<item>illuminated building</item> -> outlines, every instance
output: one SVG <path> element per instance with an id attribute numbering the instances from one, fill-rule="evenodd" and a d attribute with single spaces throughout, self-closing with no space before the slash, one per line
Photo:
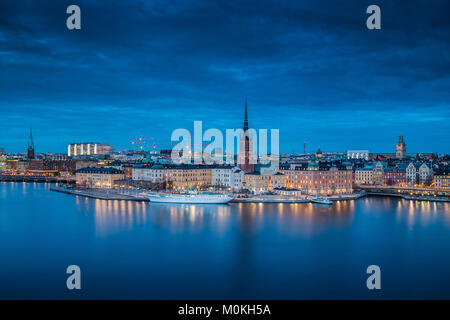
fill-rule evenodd
<path id="1" fill-rule="evenodd" d="M 406 171 L 406 181 L 408 185 L 412 186 L 416 184 L 430 184 L 433 178 L 433 173 L 431 167 L 424 163 L 414 162 L 412 162 L 407 166 Z"/>
<path id="2" fill-rule="evenodd" d="M 434 176 L 434 178 L 435 188 L 439 189 L 450 190 L 450 184 L 449 167 L 445 167 L 438 170 Z"/>
<path id="3" fill-rule="evenodd" d="M 347 159 L 358 159 L 369 160 L 369 150 L 348 150 L 347 153 Z"/>
<path id="4" fill-rule="evenodd" d="M 281 170 L 287 177 L 286 185 L 290 188 L 300 189 L 303 194 L 318 195 L 348 194 L 352 192 L 352 178 L 353 174 L 350 166 L 345 164 L 336 164 L 324 162 L 319 163 L 312 161 L 313 162 L 298 164 L 287 169 Z"/>
<path id="5" fill-rule="evenodd" d="M 403 164 L 395 166 L 389 166 L 385 168 L 383 173 L 384 175 L 384 185 L 402 185 L 406 184 L 406 166 Z"/>
<path id="6" fill-rule="evenodd" d="M 373 184 L 378 185 L 384 185 L 384 172 L 385 166 L 386 166 L 384 162 L 379 161 L 374 165 L 373 170 Z"/>
<path id="7" fill-rule="evenodd" d="M 360 185 L 373 185 L 374 183 L 374 177 L 373 166 L 366 166 L 362 168 L 357 168 L 355 171 L 355 184 Z"/>
<path id="8" fill-rule="evenodd" d="M 257 194 L 269 192 L 273 191 L 276 188 L 284 188 L 286 185 L 286 176 L 279 172 L 275 174 L 263 174 L 257 171 L 249 173 L 244 174 L 244 189 L 246 189 L 253 193 Z"/>
<path id="9" fill-rule="evenodd" d="M 211 186 L 212 178 L 212 168 L 215 166 L 205 165 L 136 165 L 132 167 L 132 179 L 136 181 L 146 181 L 154 183 L 167 183 L 167 187 L 176 190 L 186 190 L 190 188 L 199 188 L 209 186 Z"/>
<path id="10" fill-rule="evenodd" d="M 235 191 L 238 191 L 242 189 L 244 180 L 244 172 L 240 168 L 231 166 L 219 166 L 211 169 L 211 185 L 217 187 L 226 187 L 231 189 Z"/>
<path id="11" fill-rule="evenodd" d="M 318 159 L 322 158 L 323 154 L 320 148 L 320 147 L 319 145 L 317 152 L 315 154 L 316 158 L 320 158 Z"/>
<path id="12" fill-rule="evenodd" d="M 124 179 L 123 171 L 111 168 L 83 168 L 76 171 L 76 184 L 84 186 L 102 188 L 113 188 L 115 181 Z"/>
<path id="13" fill-rule="evenodd" d="M 111 147 L 109 144 L 91 143 L 75 143 L 73 144 L 69 144 L 68 147 L 68 156 L 72 156 L 93 155 L 102 155 L 111 153 Z"/>

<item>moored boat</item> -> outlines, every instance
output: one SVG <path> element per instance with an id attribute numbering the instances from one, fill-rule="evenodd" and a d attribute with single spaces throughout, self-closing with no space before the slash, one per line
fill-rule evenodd
<path id="1" fill-rule="evenodd" d="M 321 204 L 323 204 L 330 205 L 334 203 L 330 200 L 329 199 L 317 196 L 315 196 L 315 197 L 311 199 L 311 202 Z"/>
<path id="2" fill-rule="evenodd" d="M 176 203 L 199 204 L 224 204 L 228 203 L 234 199 L 234 197 L 230 195 L 225 193 L 207 192 L 186 192 L 182 193 L 172 192 L 151 192 L 147 194 L 147 195 L 150 202 L 161 203 Z"/>

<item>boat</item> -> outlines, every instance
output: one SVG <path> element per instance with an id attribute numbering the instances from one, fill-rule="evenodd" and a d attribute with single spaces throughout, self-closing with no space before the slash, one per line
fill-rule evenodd
<path id="1" fill-rule="evenodd" d="M 235 199 L 232 195 L 224 193 L 212 192 L 191 192 L 149 192 L 147 196 L 150 202 L 161 203 L 175 203 L 198 204 L 226 204 Z"/>
<path id="2" fill-rule="evenodd" d="M 330 205 L 334 203 L 330 200 L 326 198 L 318 197 L 320 196 L 316 196 L 310 200 L 312 201 L 310 202 L 321 204 L 323 204 Z"/>

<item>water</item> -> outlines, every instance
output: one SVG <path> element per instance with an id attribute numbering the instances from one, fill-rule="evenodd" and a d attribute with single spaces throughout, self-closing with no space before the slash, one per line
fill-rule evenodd
<path id="1" fill-rule="evenodd" d="M 171 205 L 89 199 L 50 191 L 50 184 L 0 183 L 0 298 L 81 298 L 194 299 L 233 298 L 238 299 L 409 298 L 450 298 L 450 204 L 401 200 L 392 198 L 376 197 L 336 203 L 332 207 L 308 204 Z M 80 265 L 82 274 L 82 291 L 66 290 L 66 267 L 72 264 Z M 381 267 L 381 291 L 369 291 L 366 287 L 366 268 L 373 263 Z"/>

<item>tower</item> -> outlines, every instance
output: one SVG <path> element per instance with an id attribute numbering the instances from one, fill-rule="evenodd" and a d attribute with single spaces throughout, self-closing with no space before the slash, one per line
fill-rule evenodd
<path id="1" fill-rule="evenodd" d="M 246 98 L 245 103 L 245 111 L 244 118 L 243 135 L 240 139 L 239 150 L 238 160 L 238 164 L 239 168 L 245 172 L 254 172 L 253 149 L 253 143 L 249 133 L 248 121 L 247 100 Z"/>
<path id="2" fill-rule="evenodd" d="M 34 159 L 35 156 L 34 151 L 34 144 L 32 134 L 32 129 L 30 126 L 30 133 L 28 142 L 27 157 L 29 159 Z"/>
<path id="3" fill-rule="evenodd" d="M 396 145 L 396 158 L 402 160 L 406 155 L 406 145 L 403 138 L 403 135 L 401 135 L 400 134 L 399 139 Z"/>

